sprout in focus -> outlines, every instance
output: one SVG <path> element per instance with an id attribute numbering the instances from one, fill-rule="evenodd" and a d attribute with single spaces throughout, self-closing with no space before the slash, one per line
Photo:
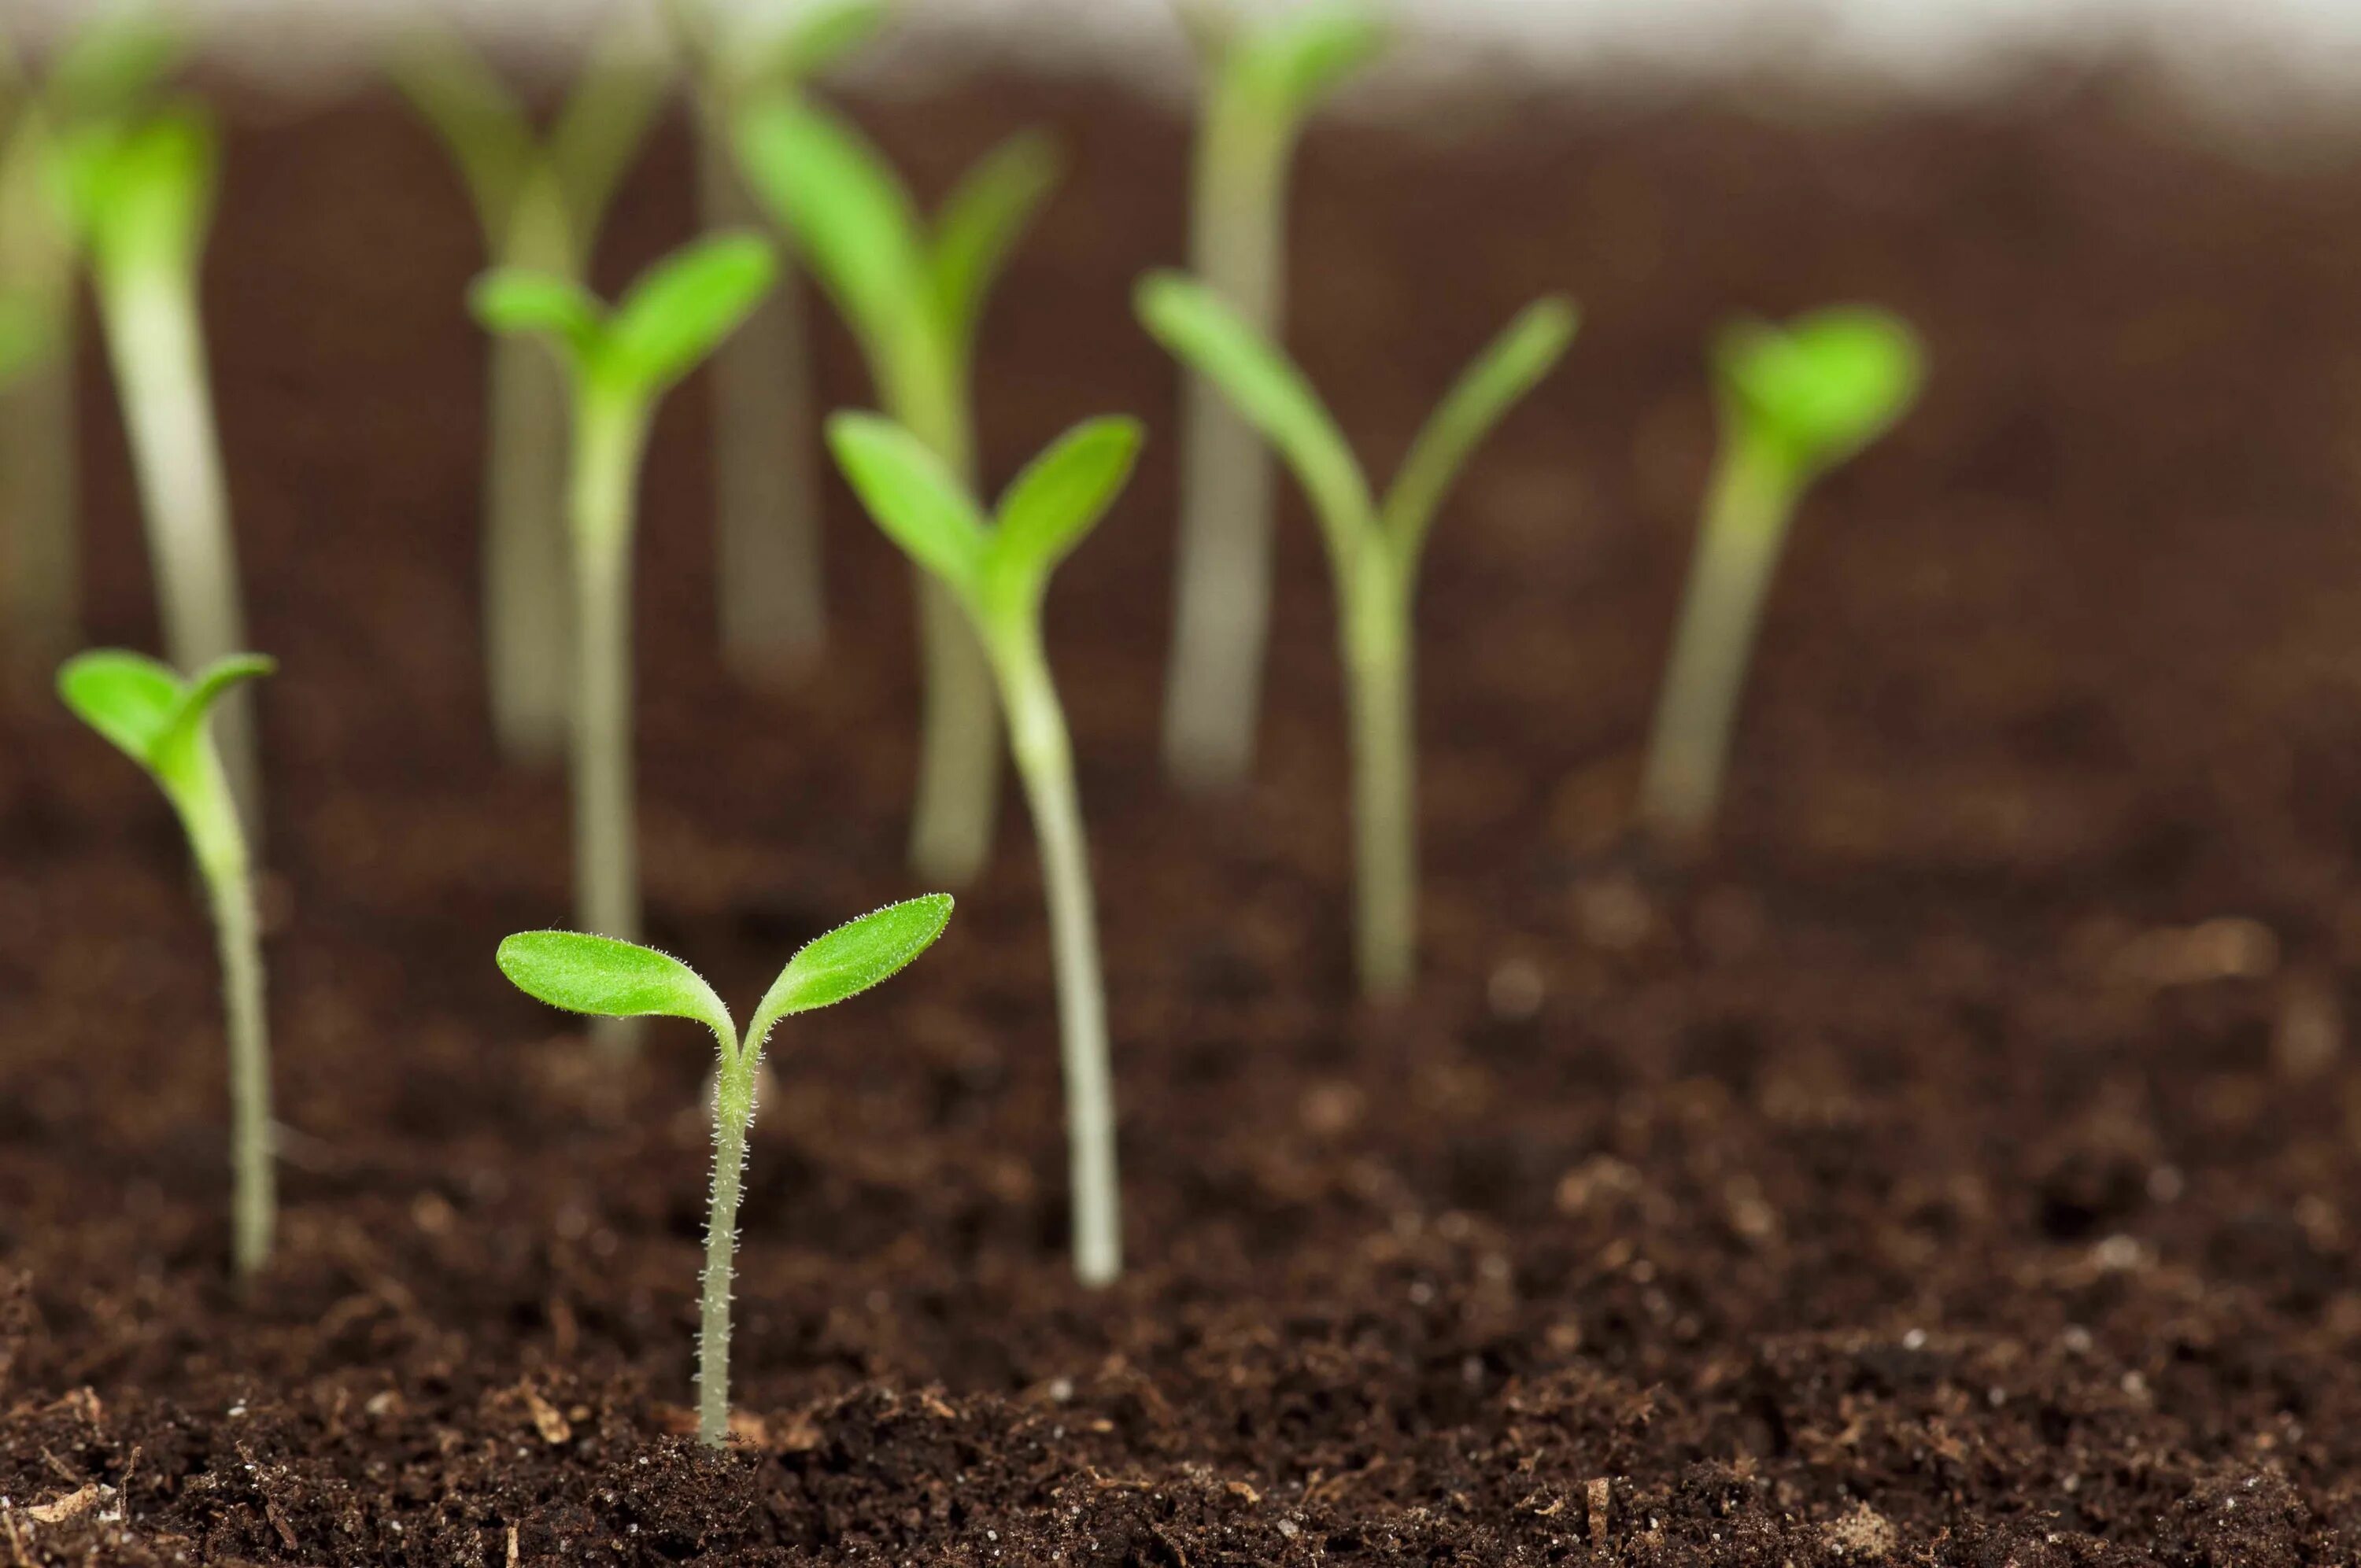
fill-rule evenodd
<path id="1" fill-rule="evenodd" d="M 1757 322 L 1740 323 L 1724 332 L 1714 355 L 1721 442 L 1641 786 L 1640 814 L 1653 834 L 1675 848 L 1694 848 L 1708 836 L 1719 800 L 1736 710 L 1764 598 L 1795 506 L 1809 483 L 1883 434 L 1913 403 L 1924 375 L 1919 343 L 1906 323 L 1886 312 L 1864 307 L 1837 307 L 1806 315 L 1784 328 Z"/>

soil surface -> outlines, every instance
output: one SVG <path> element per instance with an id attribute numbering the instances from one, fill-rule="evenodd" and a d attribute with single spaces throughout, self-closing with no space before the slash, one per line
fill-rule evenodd
<path id="1" fill-rule="evenodd" d="M 1295 342 L 1382 473 L 1458 363 L 1532 294 L 1569 287 L 1589 316 L 1568 363 L 1483 453 L 1438 528 L 1421 611 L 1425 948 L 1415 1001 L 1389 1016 L 1352 1002 L 1340 705 L 1323 565 L 1290 494 L 1265 756 L 1242 798 L 1175 799 L 1154 767 L 1171 532 L 1171 369 L 1127 317 L 1131 279 L 1179 252 L 1186 130 L 1177 112 L 1073 82 L 997 81 L 859 105 L 928 192 L 1003 131 L 1046 123 L 1072 152 L 1071 181 L 988 318 L 981 418 L 995 479 L 1077 417 L 1123 408 L 1159 439 L 1126 500 L 1057 582 L 1050 611 L 1104 893 L 1132 1273 L 1095 1296 L 1068 1276 L 1053 1009 L 1030 831 L 1012 800 L 997 858 L 938 948 L 888 989 L 785 1031 L 751 1168 L 739 1292 L 738 1445 L 708 1454 L 685 1437 L 708 1150 L 695 1030 L 660 1030 L 642 1068 L 616 1074 L 493 970 L 498 938 L 567 916 L 563 782 L 500 765 L 487 743 L 474 615 L 481 343 L 458 304 L 480 250 L 451 169 L 390 100 L 240 109 L 210 279 L 219 383 L 256 641 L 284 662 L 267 693 L 272 991 L 286 1173 L 281 1255 L 250 1296 L 227 1283 L 223 1058 L 210 943 L 170 817 L 145 780 L 38 692 L 8 699 L 0 757 L 0 1563 L 1822 1563 L 2334 1564 L 2361 1552 L 2361 1072 L 2345 1041 L 2361 944 L 2360 225 L 2347 172 L 2266 172 L 2200 148 L 2135 88 L 2077 83 L 2009 105 L 1870 118 L 1752 105 L 1522 102 L 1400 129 L 1322 126 L 1298 179 Z M 903 564 L 830 490 L 835 649 L 824 675 L 764 692 L 732 685 L 714 658 L 701 391 L 667 411 L 649 475 L 639 609 L 643 839 L 653 938 L 750 1000 L 799 939 L 913 888 L 900 861 L 915 692 Z M 1720 850 L 1677 874 L 1631 848 L 1625 814 L 1711 441 L 1700 346 L 1725 315 L 1878 298 L 1923 324 L 1937 375 L 1908 424 L 1811 498 L 1767 616 Z M 145 561 L 104 375 L 87 397 L 94 639 L 153 645 Z M 605 258 L 618 280 L 688 232 L 687 156 L 675 125 L 629 186 Z M 835 329 L 823 336 L 831 394 L 867 400 Z"/>

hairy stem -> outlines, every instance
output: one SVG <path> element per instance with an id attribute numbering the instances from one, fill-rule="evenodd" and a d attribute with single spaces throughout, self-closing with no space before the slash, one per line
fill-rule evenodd
<path id="1" fill-rule="evenodd" d="M 245 635 L 226 490 L 209 386 L 195 277 L 147 261 L 110 265 L 102 257 L 98 273 L 102 314 L 140 494 L 168 658 L 184 671 L 194 671 L 245 647 Z M 260 785 L 250 692 L 240 689 L 224 695 L 213 720 L 223 760 L 249 839 L 259 834 Z"/>
<path id="2" fill-rule="evenodd" d="M 1735 717 L 1765 594 L 1779 554 L 1795 497 L 1790 474 L 1779 455 L 1741 433 L 1726 442 L 1710 489 L 1641 785 L 1640 816 L 1656 835 L 1677 847 L 1695 847 L 1708 836 L 1720 796 Z"/>
<path id="3" fill-rule="evenodd" d="M 1057 984 L 1070 1161 L 1073 1266 L 1080 1281 L 1093 1288 L 1111 1283 L 1122 1271 L 1122 1241 L 1115 1126 L 1104 987 L 1087 845 L 1074 783 L 1068 731 L 1036 633 L 1029 629 L 1010 634 L 1000 669 L 1012 726 L 1012 748 L 1034 821 L 1049 918 Z"/>
<path id="4" fill-rule="evenodd" d="M 1343 648 L 1351 721 L 1357 891 L 1356 929 L 1356 965 L 1364 994 L 1381 1000 L 1396 998 L 1409 987 L 1415 966 L 1417 876 L 1413 689 L 1409 589 L 1390 563 L 1373 550 L 1368 565 L 1347 580 Z"/>
<path id="5" fill-rule="evenodd" d="M 733 1047 L 725 1040 L 720 1069 L 716 1078 L 714 1113 L 714 1166 L 702 1289 L 698 1349 L 698 1436 L 709 1447 L 722 1447 L 729 1435 L 730 1401 L 729 1387 L 734 1255 L 748 1135 L 753 1110 L 754 1052 L 749 1045 Z"/>
<path id="6" fill-rule="evenodd" d="M 1250 771 L 1255 747 L 1271 592 L 1272 464 L 1266 444 L 1213 383 L 1193 371 L 1184 375 L 1181 441 L 1181 491 L 1173 641 L 1164 718 L 1164 754 L 1168 773 L 1186 788 L 1235 787 Z M 1259 106 L 1217 90 L 1208 100 L 1196 154 L 1191 266 L 1258 332 L 1276 341 L 1281 311 L 1286 160 L 1290 135 Z"/>
<path id="7" fill-rule="evenodd" d="M 580 929 L 631 942 L 640 937 L 641 914 L 634 807 L 631 558 L 633 493 L 645 433 L 645 416 L 636 406 L 594 396 L 586 400 L 577 430 L 572 512 L 577 650 L 573 768 L 576 892 Z M 637 1049 L 638 1020 L 600 1018 L 593 1021 L 593 1036 L 609 1051 L 624 1055 Z"/>
<path id="8" fill-rule="evenodd" d="M 724 657 L 741 676 L 761 681 L 807 666 L 820 655 L 827 631 L 809 354 L 798 291 L 784 273 L 778 285 L 716 352 L 711 362 L 718 609 Z M 738 169 L 725 123 L 708 120 L 698 146 L 701 205 L 708 230 L 762 226 L 763 215 Z"/>
<path id="9" fill-rule="evenodd" d="M 272 1251 L 277 1203 L 273 1152 L 272 1103 L 262 957 L 248 855 L 219 756 L 207 740 L 198 765 L 202 776 L 197 789 L 177 795 L 209 896 L 223 976 L 232 1116 L 233 1261 L 240 1277 L 250 1277 L 266 1265 Z"/>

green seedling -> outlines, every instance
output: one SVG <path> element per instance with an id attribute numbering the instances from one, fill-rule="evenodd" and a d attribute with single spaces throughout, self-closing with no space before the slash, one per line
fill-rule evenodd
<path id="1" fill-rule="evenodd" d="M 738 148 L 749 178 L 796 240 L 807 263 L 861 344 L 883 409 L 928 444 L 963 482 L 972 480 L 974 436 L 970 389 L 974 341 L 983 302 L 1017 239 L 1056 181 L 1057 158 L 1041 137 L 1020 135 L 984 157 L 945 203 L 930 230 L 882 157 L 842 123 L 789 96 L 774 94 L 746 109 L 738 120 Z M 991 674 L 948 587 L 918 575 L 925 685 L 919 772 L 911 833 L 911 862 L 925 878 L 963 886 L 979 872 L 990 850 L 999 788 L 999 741 Z"/>
<path id="2" fill-rule="evenodd" d="M 109 7 L 67 39 L 35 81 L 21 71 L 4 39 L 0 39 L 0 293 L 16 300 L 20 361 L 0 394 L 0 618 L 9 662 L 19 673 L 45 676 L 81 639 L 82 595 L 76 477 L 74 286 L 81 257 L 72 215 L 59 197 L 59 148 L 93 126 L 120 120 L 152 100 L 157 84 L 180 59 L 181 40 L 147 5 Z"/>
<path id="3" fill-rule="evenodd" d="M 569 510 L 576 674 L 572 770 L 577 914 L 587 928 L 628 940 L 640 933 L 640 912 L 631 757 L 631 549 L 635 531 L 635 496 L 649 424 L 663 395 L 714 350 L 758 302 L 773 282 L 776 264 L 771 247 L 757 236 L 714 236 L 684 248 L 645 273 L 610 313 L 581 285 L 556 275 L 516 269 L 496 269 L 478 280 L 470 295 L 474 313 L 490 331 L 539 338 L 550 346 L 566 370 L 572 394 L 574 440 Z M 634 1025 L 610 1020 L 601 1030 L 611 1046 L 629 1049 Z"/>
<path id="4" fill-rule="evenodd" d="M 743 677 L 759 681 L 810 666 L 825 644 L 827 623 L 816 452 L 816 402 L 801 296 L 784 274 L 782 284 L 714 357 L 712 368 L 718 612 L 724 659 Z M 792 0 L 749 7 L 711 0 L 673 0 L 675 23 L 692 63 L 700 204 L 708 229 L 755 226 L 763 217 L 737 162 L 732 129 L 741 112 L 767 94 L 798 91 L 829 64 L 870 38 L 885 19 L 885 0 Z"/>
<path id="5" fill-rule="evenodd" d="M 1897 316 L 1868 307 L 1839 307 L 1808 314 L 1782 328 L 1749 320 L 1724 331 L 1714 354 L 1721 440 L 1641 787 L 1640 815 L 1654 834 L 1675 848 L 1694 848 L 1707 836 L 1718 806 L 1737 707 L 1764 598 L 1796 504 L 1811 482 L 1873 441 L 1908 410 L 1923 379 L 1922 354 L 1914 333 Z"/>
<path id="6" fill-rule="evenodd" d="M 218 177 L 218 131 L 209 113 L 184 101 L 134 117 L 89 128 L 62 148 L 65 181 L 95 282 L 100 313 L 137 480 L 168 656 L 180 668 L 203 668 L 241 648 L 245 634 L 228 495 L 212 398 L 200 300 L 200 276 Z M 260 778 L 250 705 L 243 692 L 226 694 L 216 719 L 224 760 L 250 836 L 259 829 Z"/>
<path id="7" fill-rule="evenodd" d="M 878 526 L 949 592 L 983 642 L 1010 719 L 1011 747 L 1034 820 L 1048 904 L 1057 981 L 1070 1151 L 1074 1268 L 1084 1285 L 1105 1285 L 1120 1274 L 1122 1255 L 1115 1131 L 1104 989 L 1088 853 L 1073 773 L 1071 742 L 1041 636 L 1041 607 L 1051 571 L 1095 525 L 1126 482 L 1141 439 L 1140 427 L 1129 419 L 1104 418 L 1080 425 L 1034 461 L 1005 491 L 988 522 L 966 485 L 931 445 L 901 425 L 872 415 L 844 413 L 830 418 L 827 434 L 839 464 Z"/>
<path id="8" fill-rule="evenodd" d="M 521 991 L 555 1007 L 605 1019 L 678 1018 L 703 1024 L 713 1032 L 720 1056 L 714 1086 L 714 1164 L 702 1290 L 697 1378 L 699 1438 L 717 1448 L 729 1437 L 730 1311 L 738 1219 L 749 1132 L 756 1102 L 756 1073 L 771 1032 L 782 1019 L 834 1004 L 873 988 L 911 963 L 942 933 L 954 907 L 950 896 L 935 894 L 886 906 L 814 939 L 795 953 L 759 1003 L 741 1037 L 726 1006 L 700 976 L 678 960 L 653 949 L 603 937 L 560 931 L 524 932 L 506 938 L 497 951 L 499 968 Z"/>
<path id="9" fill-rule="evenodd" d="M 1261 336 L 1281 342 L 1286 197 L 1290 165 L 1303 124 L 1319 104 L 1383 51 L 1389 31 L 1372 5 L 1348 0 L 1278 11 L 1252 24 L 1222 0 L 1203 0 L 1185 11 L 1202 60 L 1202 86 L 1191 199 L 1191 269 Z M 1250 769 L 1258 715 L 1271 589 L 1272 473 L 1266 448 L 1210 378 L 1193 373 L 1184 378 L 1180 434 L 1181 507 L 1175 582 L 1176 606 L 1163 737 L 1167 772 L 1186 788 L 1225 788 L 1241 784 Z"/>
<path id="10" fill-rule="evenodd" d="M 238 1273 L 250 1276 L 267 1262 L 272 1247 L 276 1204 L 272 1148 L 270 1075 L 259 933 L 247 844 L 211 725 L 222 698 L 240 684 L 273 671 L 272 660 L 245 652 L 220 660 L 186 682 L 167 665 L 134 653 L 109 650 L 80 654 L 63 664 L 57 681 L 61 698 L 79 718 L 149 773 L 169 800 L 183 826 L 209 899 L 222 964 L 232 1100 L 233 1256 Z"/>
<path id="11" fill-rule="evenodd" d="M 666 92 L 670 65 L 642 29 L 625 18 L 601 32 L 546 134 L 497 73 L 454 33 L 415 32 L 388 61 L 390 77 L 442 139 L 461 172 L 483 234 L 489 264 L 582 280 L 612 193 L 642 144 Z M 488 370 L 482 615 L 488 690 L 494 732 L 505 754 L 524 761 L 551 761 L 564 749 L 570 696 L 570 636 L 566 581 L 566 389 L 543 355 L 519 340 L 500 339 L 491 347 Z"/>
<path id="12" fill-rule="evenodd" d="M 1473 448 L 1562 356 L 1577 328 L 1573 305 L 1553 298 L 1530 306 L 1467 368 L 1417 437 L 1382 503 L 1376 499 L 1356 460 L 1300 369 L 1209 289 L 1178 274 L 1161 273 L 1143 281 L 1137 303 L 1148 329 L 1180 361 L 1221 388 L 1246 420 L 1279 451 L 1312 503 L 1337 587 L 1339 635 L 1351 719 L 1357 878 L 1356 955 L 1361 984 L 1369 994 L 1388 997 L 1407 988 L 1414 967 L 1416 867 L 1413 750 L 1412 613 L 1419 562 L 1436 511 Z"/>

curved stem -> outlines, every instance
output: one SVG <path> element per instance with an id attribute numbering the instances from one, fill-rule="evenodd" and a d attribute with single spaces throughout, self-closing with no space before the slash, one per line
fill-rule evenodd
<path id="1" fill-rule="evenodd" d="M 714 1165 L 701 1300 L 698 1348 L 698 1436 L 707 1446 L 722 1447 L 729 1435 L 730 1400 L 729 1388 L 734 1255 L 748 1134 L 752 1115 L 754 1052 L 743 1045 L 734 1048 L 725 1038 L 720 1067 L 716 1078 L 714 1113 Z"/>

